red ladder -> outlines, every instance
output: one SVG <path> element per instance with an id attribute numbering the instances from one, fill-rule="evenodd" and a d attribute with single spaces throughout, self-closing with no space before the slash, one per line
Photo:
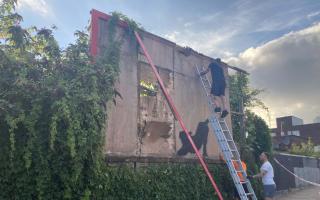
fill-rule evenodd
<path id="1" fill-rule="evenodd" d="M 168 103 L 176 119 L 178 120 L 181 127 L 186 135 L 200 162 L 213 187 L 217 194 L 219 198 L 219 200 L 223 200 L 223 198 L 207 166 L 203 158 L 197 148 L 185 125 L 172 100 L 168 92 L 164 86 L 163 82 L 151 58 L 142 41 L 140 35 L 136 32 L 135 31 L 135 36 L 147 59 L 152 68 L 153 71 L 156 77 Z"/>

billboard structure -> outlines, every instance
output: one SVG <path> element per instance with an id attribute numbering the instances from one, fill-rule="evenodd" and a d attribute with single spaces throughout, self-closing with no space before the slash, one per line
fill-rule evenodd
<path id="1" fill-rule="evenodd" d="M 194 152 L 173 115 L 159 87 L 152 71 L 141 49 L 132 48 L 130 40 L 124 40 L 121 48 L 120 59 L 120 73 L 119 80 L 116 86 L 122 97 L 118 99 L 116 105 L 109 104 L 109 110 L 106 134 L 105 150 L 106 158 L 111 161 L 169 162 L 196 162 Z M 209 162 L 217 159 L 219 154 L 218 146 L 208 120 L 210 113 L 205 95 L 195 69 L 195 65 L 207 67 L 213 59 L 188 48 L 182 47 L 172 42 L 143 30 L 142 34 L 144 43 L 157 68 L 166 88 L 173 100 L 187 127 L 191 132 L 194 141 L 202 154 L 207 157 Z M 108 23 L 110 16 L 92 9 L 91 36 L 91 44 L 90 49 L 92 55 L 97 55 L 101 46 L 107 45 Z M 122 22 L 120 22 L 117 29 L 120 35 L 124 31 Z M 228 73 L 228 64 L 223 64 L 224 71 L 226 78 Z M 229 114 L 226 121 L 231 128 L 231 119 Z M 229 91 L 227 85 L 226 94 L 227 102 L 229 102 Z"/>

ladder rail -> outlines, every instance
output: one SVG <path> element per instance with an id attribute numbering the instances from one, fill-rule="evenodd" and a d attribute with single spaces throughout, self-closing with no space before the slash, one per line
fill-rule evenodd
<path id="1" fill-rule="evenodd" d="M 239 151 L 236 151 L 236 156 L 238 160 L 238 165 L 239 163 L 238 167 L 240 168 L 240 172 L 241 170 L 243 175 L 245 177 L 247 177 L 247 173 L 243 168 L 243 167 L 241 163 L 241 157 Z M 228 131 L 227 132 L 229 135 L 231 139 L 232 137 L 231 132 L 228 126 L 227 125 L 226 120 L 224 119 L 222 119 L 224 124 L 225 124 Z M 252 189 L 250 190 L 253 190 L 248 192 L 254 193 L 251 183 L 248 179 L 246 184 L 250 186 L 249 188 L 248 186 L 248 190 Z M 232 141 L 233 146 L 237 148 L 235 143 L 233 139 L 232 139 L 231 143 Z"/>
<path id="2" fill-rule="evenodd" d="M 245 178 L 246 177 L 246 173 L 243 168 L 242 165 L 241 161 L 240 156 L 236 156 L 238 157 L 233 159 L 233 155 L 234 156 L 230 150 L 230 145 L 225 143 L 223 148 L 223 142 L 220 142 L 219 145 L 223 150 L 224 155 L 228 150 L 228 154 L 227 154 L 225 159 L 228 167 L 231 174 L 236 187 L 239 192 L 239 197 L 240 195 L 241 199 L 247 200 L 248 198 L 243 194 L 247 194 L 244 189 L 242 185 L 242 183 L 233 163 L 233 161 L 236 161 L 238 164 L 239 170 L 242 174 Z M 249 188 L 253 188 L 252 187 L 250 183 L 251 182 L 247 180 L 246 179 L 244 184 L 246 184 L 250 194 L 255 192 Z M 222 140 L 226 139 L 225 136 L 222 131 L 221 132 L 218 130 L 220 137 Z M 220 124 L 216 117 L 214 120 L 215 120 L 216 126 L 220 127 L 220 131 L 221 129 L 221 125 Z M 236 148 L 234 141 L 233 142 L 233 143 Z"/>
<path id="3" fill-rule="evenodd" d="M 230 143 L 226 142 L 223 148 L 223 143 L 219 143 L 224 151 L 229 150 L 228 154 L 230 159 L 226 159 L 229 170 L 235 175 L 232 177 L 236 186 L 238 191 L 243 191 L 240 193 L 245 194 L 249 194 L 253 196 L 255 196 L 252 186 L 249 180 L 247 178 L 244 183 L 242 183 L 239 176 L 238 177 L 238 172 L 242 173 L 243 177 L 247 177 L 247 173 L 246 172 L 243 168 L 239 152 L 235 150 L 236 155 L 233 155 L 232 151 L 230 154 L 231 147 L 230 149 Z M 220 136 L 220 140 L 225 141 L 223 140 L 227 141 L 225 134 L 223 131 L 218 131 Z M 220 130 L 222 130 L 221 123 L 217 118 L 213 119 L 215 120 L 216 126 L 218 126 Z M 227 130 L 227 134 L 229 134 L 231 139 L 232 137 L 228 127 L 226 123 L 225 119 L 223 119 L 223 123 L 225 124 Z M 236 161 L 238 164 L 239 171 L 236 170 L 234 165 L 232 161 Z M 243 184 L 247 185 L 248 193 L 246 193 L 242 185 Z M 235 143 L 234 140 L 231 140 L 232 146 L 235 148 L 237 148 Z"/>
<path id="4" fill-rule="evenodd" d="M 241 172 L 244 177 L 247 177 L 247 173 L 246 172 L 243 168 L 242 164 L 241 163 L 241 157 L 239 151 L 236 151 L 236 155 L 238 162 L 238 167 L 239 167 Z M 254 194 L 255 196 L 252 186 L 251 182 L 248 179 L 246 183 L 246 184 L 249 191 L 249 192 Z M 229 135 L 231 139 L 232 137 L 231 132 L 228 126 L 227 125 L 226 120 L 224 119 L 222 119 L 224 124 L 225 124 L 228 131 L 227 132 Z M 232 138 L 232 143 L 235 148 L 237 148 L 235 143 L 233 139 Z M 220 128 L 221 126 L 219 122 Z M 224 134 L 223 134 L 224 136 L 226 135 Z"/>
<path id="5" fill-rule="evenodd" d="M 219 127 L 220 126 L 220 129 L 214 131 L 219 132 L 215 134 L 218 136 L 218 140 L 221 142 L 218 142 L 219 145 L 222 150 L 223 154 L 224 154 L 226 163 L 231 174 L 231 176 L 241 198 L 242 199 L 247 200 L 247 198 L 242 194 L 245 194 L 245 191 L 241 183 L 240 177 L 238 175 L 234 165 L 232 161 L 232 153 L 230 152 L 230 148 L 228 144 L 224 143 L 223 141 L 225 138 L 223 132 L 222 133 L 220 124 L 218 122 L 217 118 L 212 116 L 214 124 Z M 240 165 L 237 166 L 241 166 L 241 163 Z M 226 154 L 227 153 L 229 154 Z"/>
<path id="6" fill-rule="evenodd" d="M 230 130 L 227 124 L 225 119 L 217 119 L 214 113 L 214 105 L 211 96 L 209 92 L 211 88 L 211 85 L 209 80 L 207 74 L 202 76 L 198 66 L 196 64 L 196 69 L 201 81 L 202 86 L 208 98 L 209 109 L 213 112 L 210 118 L 211 123 L 213 127 L 219 146 L 222 151 L 224 157 L 234 183 L 238 191 L 241 200 L 246 200 L 251 199 L 255 200 L 257 199 L 251 184 L 249 180 L 245 177 L 247 177 L 246 171 L 243 168 L 241 160 L 240 154 L 234 141 Z M 238 173 L 240 172 L 245 179 L 244 182 L 241 181 Z M 238 165 L 237 169 L 235 169 L 234 160 Z M 246 185 L 248 192 L 246 192 L 243 185 Z M 221 127 L 223 123 L 224 127 Z"/>

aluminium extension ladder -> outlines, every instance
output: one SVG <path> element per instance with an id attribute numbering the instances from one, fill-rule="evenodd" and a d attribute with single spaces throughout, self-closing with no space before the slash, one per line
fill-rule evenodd
<path id="1" fill-rule="evenodd" d="M 232 136 L 225 119 L 218 118 L 215 113 L 214 110 L 215 107 L 210 94 L 211 87 L 211 83 L 209 80 L 207 75 L 200 75 L 201 71 L 198 66 L 196 66 L 197 72 L 199 76 L 204 90 L 206 94 L 208 100 L 208 104 L 211 112 L 210 121 L 216 137 L 217 141 L 222 152 L 230 173 L 232 177 L 234 183 L 236 187 L 241 200 L 257 200 L 257 198 L 250 182 L 246 177 L 248 177 L 242 166 L 240 155 L 238 151 Z M 245 179 L 245 181 L 241 183 L 238 173 L 242 173 L 242 175 Z M 239 170 L 237 170 L 233 164 L 233 161 L 237 163 Z M 248 190 L 248 193 L 245 192 L 243 185 L 247 185 L 246 186 Z"/>

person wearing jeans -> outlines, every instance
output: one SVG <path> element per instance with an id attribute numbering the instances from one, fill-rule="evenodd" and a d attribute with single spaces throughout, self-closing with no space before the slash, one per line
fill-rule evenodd
<path id="1" fill-rule="evenodd" d="M 253 176 L 248 176 L 248 178 L 262 178 L 263 188 L 264 190 L 265 200 L 274 200 L 274 198 L 276 190 L 276 185 L 273 178 L 274 178 L 274 171 L 272 166 L 270 162 L 268 161 L 269 157 L 268 153 L 264 152 L 262 152 L 259 157 L 261 162 L 263 163 L 260 169 L 260 173 Z"/>

